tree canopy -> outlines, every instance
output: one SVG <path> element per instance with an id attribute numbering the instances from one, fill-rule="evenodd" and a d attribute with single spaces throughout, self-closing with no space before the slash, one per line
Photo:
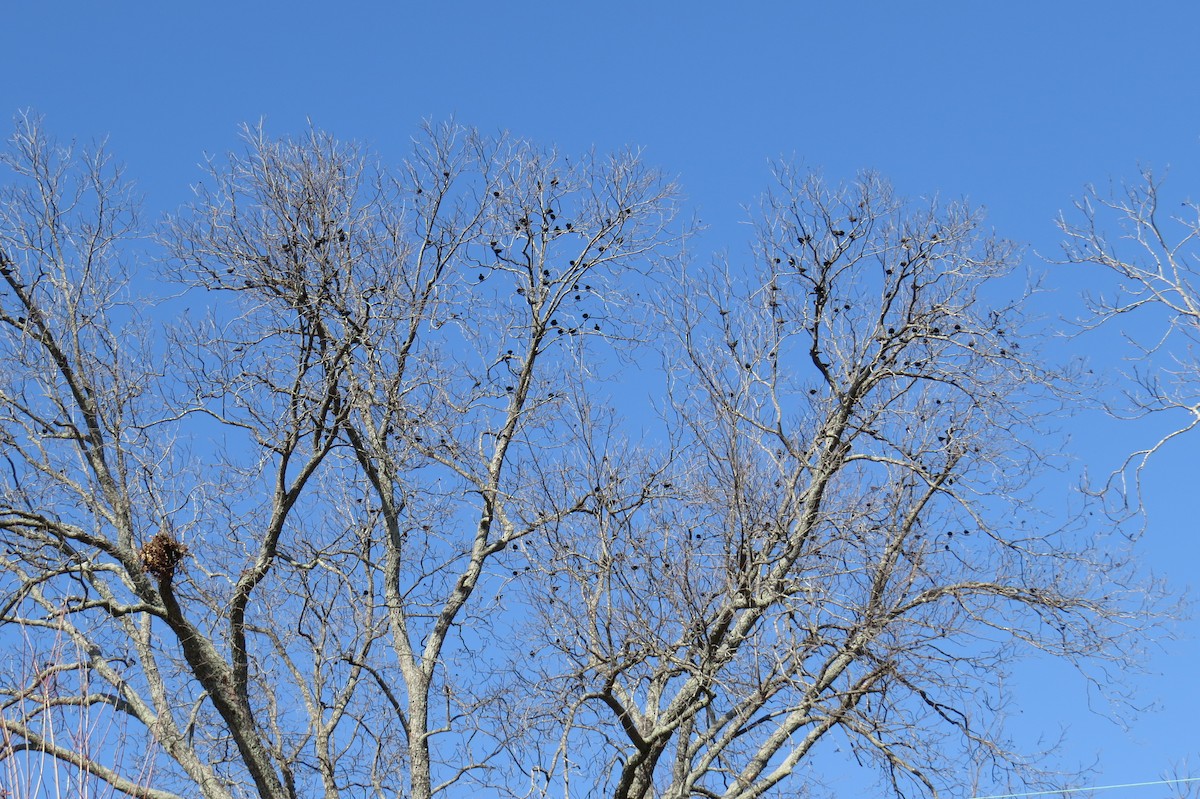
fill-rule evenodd
<path id="1" fill-rule="evenodd" d="M 130 797 L 448 796 L 476 789 L 509 796 L 752 797 L 804 793 L 800 769 L 827 739 L 840 741 L 898 795 L 937 795 L 966 769 L 1036 783 L 1040 764 L 1005 738 L 1006 668 L 1027 653 L 1063 658 L 1100 686 L 1135 663 L 1159 593 L 1143 579 L 1118 529 L 1038 510 L 1032 491 L 1056 448 L 1052 420 L 1080 395 L 1079 375 L 1044 358 L 1015 273 L 1021 254 L 966 205 L 907 201 L 874 173 L 840 184 L 781 164 L 754 215 L 752 249 L 709 261 L 690 253 L 677 186 L 634 153 L 573 155 L 452 125 L 426 127 L 400 167 L 320 131 L 285 140 L 248 128 L 240 150 L 210 163 L 191 204 L 158 226 L 144 224 L 134 195 L 108 154 L 57 145 L 30 119 L 12 137 L 0 199 L 0 634 L 15 654 L 0 663 L 1 757 L 43 753 Z M 48 734 L 98 721 L 120 731 L 106 740 Z"/>

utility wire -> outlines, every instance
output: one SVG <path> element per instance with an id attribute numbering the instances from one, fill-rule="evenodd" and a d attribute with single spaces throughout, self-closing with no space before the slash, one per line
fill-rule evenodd
<path id="1" fill-rule="evenodd" d="M 1200 776 L 1184 778 L 1099 786 L 1071 788 L 1023 793 L 1014 793 L 984 796 L 974 796 L 969 799 L 1017 799 L 1021 797 L 1030 797 L 1063 794 L 1078 792 L 1093 792 L 1105 790 L 1136 787 L 1142 787 L 1183 783 L 1200 782 Z"/>

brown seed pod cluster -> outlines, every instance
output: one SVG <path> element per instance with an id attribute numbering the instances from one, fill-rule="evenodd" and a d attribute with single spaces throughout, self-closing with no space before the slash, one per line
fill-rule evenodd
<path id="1" fill-rule="evenodd" d="M 187 547 L 178 541 L 171 535 L 165 531 L 160 531 L 144 544 L 141 550 L 141 558 L 144 569 L 161 582 L 170 582 L 174 576 L 176 568 L 188 552 Z"/>

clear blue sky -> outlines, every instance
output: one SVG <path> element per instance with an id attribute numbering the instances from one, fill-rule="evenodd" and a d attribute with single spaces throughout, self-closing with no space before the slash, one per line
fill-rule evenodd
<path id="1" fill-rule="evenodd" d="M 694 211 L 710 226 L 712 246 L 739 252 L 741 207 L 767 186 L 767 159 L 788 156 L 840 178 L 866 166 L 890 176 L 903 193 L 966 197 L 989 209 L 989 220 L 1001 234 L 1028 243 L 1032 267 L 1058 248 L 1053 219 L 1087 183 L 1135 176 L 1139 165 L 1170 169 L 1169 190 L 1183 196 L 1200 191 L 1200 3 L 1058 0 L 994 2 L 650 2 L 394 2 L 16 3 L 0 4 L 4 46 L 0 112 L 37 109 L 60 137 L 107 137 L 145 194 L 148 213 L 157 214 L 183 203 L 204 153 L 219 153 L 235 144 L 237 124 L 264 119 L 271 134 L 295 133 L 310 121 L 345 138 L 365 139 L 388 158 L 399 158 L 421 119 L 453 117 L 486 130 L 507 130 L 566 150 L 642 145 L 649 160 L 678 175 Z M 1090 714 L 1082 689 L 1059 670 L 1029 674 L 1022 724 L 1026 732 L 1068 730 L 1066 762 L 1098 760 L 1098 783 L 1152 780 L 1190 754 L 1194 774 L 1200 775 L 1197 623 L 1179 629 L 1193 639 L 1172 644 L 1149 667 L 1158 675 L 1138 682 L 1140 696 L 1163 705 L 1125 733 Z M 1150 529 L 1143 545 L 1147 560 L 1183 589 L 1199 559 L 1196 438 L 1171 446 L 1147 473 Z M 1089 417 L 1073 431 L 1078 467 L 1101 473 L 1152 432 Z M 1060 267 L 1049 269 L 1050 307 L 1072 316 L 1091 275 Z M 1108 344 L 1083 338 L 1070 344 L 1110 366 Z"/>

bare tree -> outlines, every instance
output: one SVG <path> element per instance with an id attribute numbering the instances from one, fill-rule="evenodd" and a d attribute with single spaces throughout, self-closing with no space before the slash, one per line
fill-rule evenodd
<path id="1" fill-rule="evenodd" d="M 1101 266 L 1117 279 L 1108 292 L 1095 292 L 1087 296 L 1089 316 L 1084 323 L 1086 329 L 1129 322 L 1123 333 L 1131 348 L 1126 407 L 1112 408 L 1113 412 L 1136 418 L 1158 415 L 1171 419 L 1169 430 L 1152 444 L 1132 454 L 1114 476 L 1119 481 L 1111 486 L 1124 490 L 1131 467 L 1134 472 L 1134 495 L 1140 495 L 1136 478 L 1148 458 L 1174 438 L 1200 426 L 1200 291 L 1196 246 L 1200 231 L 1200 205 L 1188 200 L 1164 209 L 1160 200 L 1161 181 L 1146 170 L 1140 183 L 1103 193 L 1094 186 L 1075 205 L 1075 217 L 1060 216 L 1059 227 L 1065 235 L 1064 250 L 1069 264 Z M 1139 327 L 1148 333 L 1128 332 Z M 1140 496 L 1133 497 L 1140 508 Z"/>
<path id="2" fill-rule="evenodd" d="M 586 447 L 578 461 L 596 493 L 554 532 L 535 590 L 546 666 L 538 676 L 553 729 L 556 704 L 570 708 L 567 724 L 541 753 L 546 778 L 603 785 L 613 797 L 754 797 L 812 787 L 798 771 L 828 738 L 847 745 L 861 764 L 874 763 L 895 792 L 936 793 L 955 784 L 962 763 L 1029 778 L 1038 770 L 1007 744 L 995 712 L 1007 701 L 1003 678 L 1011 659 L 1032 651 L 1100 667 L 1093 680 L 1134 665 L 1142 599 L 1131 579 L 1133 564 L 1114 547 L 1031 512 L 1028 488 L 1045 463 L 1044 418 L 1070 389 L 1069 377 L 1040 365 L 1018 302 L 1004 302 L 996 284 L 1016 266 L 1015 248 L 982 233 L 977 216 L 962 206 L 906 205 L 875 175 L 840 188 L 784 168 L 760 215 L 754 270 L 722 263 L 696 277 L 690 289 L 661 299 L 673 354 L 668 360 L 667 456 L 606 451 L 607 435 L 578 435 Z"/>
<path id="3" fill-rule="evenodd" d="M 90 691 L 63 692 L 58 707 L 99 704 L 132 718 L 174 765 L 152 790 L 64 748 L 52 752 L 133 795 L 266 796 L 431 795 L 488 770 L 507 742 L 484 723 L 514 668 L 479 650 L 504 633 L 501 588 L 484 566 L 549 521 L 527 504 L 528 484 L 553 461 L 567 383 L 589 343 L 630 334 L 622 294 L 665 242 L 673 210 L 672 187 L 630 154 L 569 160 L 510 139 L 490 140 L 453 126 L 427 130 L 401 174 L 377 168 L 364 153 L 316 132 L 301 141 L 271 141 L 249 130 L 244 152 L 212 166 L 193 207 L 169 224 L 173 277 L 193 288 L 168 306 L 178 316 L 164 345 L 131 329 L 123 300 L 121 238 L 134 232 L 124 189 L 101 157 L 78 160 L 26 123 L 9 160 L 17 179 L 5 199 L 3 432 L 7 461 L 0 512 L 6 542 L 4 623 L 70 636 L 90 655 L 71 670 Z M 35 719 L 19 710 L 26 686 L 15 684 L 3 721 L 15 740 L 33 740 Z"/>
<path id="4" fill-rule="evenodd" d="M 46 658 L 4 660 L 0 692 L 3 757 L 42 752 L 130 797 L 432 796 L 483 788 L 502 795 L 745 796 L 801 791 L 797 769 L 834 736 L 883 769 L 896 791 L 938 792 L 952 763 L 1021 767 L 996 726 L 1005 662 L 1025 647 L 1094 666 L 1130 666 L 1147 617 L 1124 554 L 1036 516 L 1023 491 L 1043 464 L 1040 420 L 1066 397 L 1070 385 L 1027 348 L 1020 304 L 993 287 L 1014 265 L 1014 248 L 983 235 L 967 209 L 908 206 L 873 176 L 842 190 L 784 171 L 759 220 L 755 268 L 692 269 L 677 255 L 674 187 L 632 153 L 571 159 L 508 137 L 489 138 L 453 125 L 425 129 L 399 171 L 321 132 L 282 141 L 248 129 L 241 151 L 211 162 L 193 204 L 165 224 L 162 253 L 141 248 L 135 202 L 106 156 L 58 147 L 24 119 L 10 147 L 0 211 L 0 539 L 0 635 L 26 637 Z M 111 749 L 39 738 L 40 721 L 86 713 L 112 721 L 155 764 L 151 773 Z M 657 410 L 607 396 L 607 378 L 660 374 Z"/>

